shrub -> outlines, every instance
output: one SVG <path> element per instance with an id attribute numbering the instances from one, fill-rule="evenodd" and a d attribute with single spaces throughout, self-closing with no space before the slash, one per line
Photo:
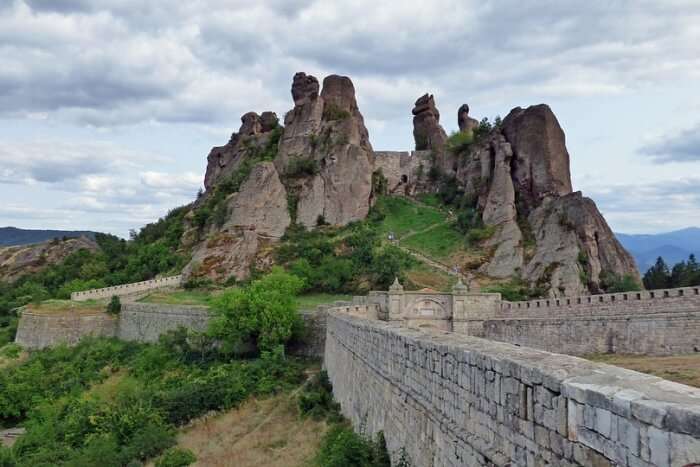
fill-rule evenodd
<path id="1" fill-rule="evenodd" d="M 323 120 L 330 121 L 342 120 L 346 119 L 350 117 L 350 113 L 337 105 L 331 102 L 324 105 L 323 114 L 322 116 Z"/>
<path id="2" fill-rule="evenodd" d="M 300 326 L 300 322 L 295 297 L 303 288 L 304 284 L 303 280 L 276 267 L 267 275 L 243 288 L 234 289 L 223 293 L 213 301 L 213 309 L 216 315 L 211 325 L 213 335 L 222 339 L 231 349 L 242 341 L 252 340 L 260 350 L 268 350 L 285 343 L 291 338 L 294 330 Z"/>
<path id="3" fill-rule="evenodd" d="M 285 171 L 285 176 L 291 178 L 296 178 L 316 175 L 319 173 L 320 169 L 318 161 L 311 157 L 304 158 L 295 158 L 291 159 Z"/>
<path id="4" fill-rule="evenodd" d="M 460 131 L 452 133 L 447 140 L 447 149 L 455 154 L 467 154 L 470 148 L 474 141 L 474 134 L 472 130 L 466 131 Z"/>
<path id="5" fill-rule="evenodd" d="M 115 315 L 119 314 L 121 310 L 121 302 L 118 296 L 114 295 L 111 298 L 109 303 L 108 303 L 106 311 L 110 314 Z"/>
<path id="6" fill-rule="evenodd" d="M 332 391 L 332 386 L 328 378 L 326 371 L 322 371 L 313 377 L 309 383 L 305 386 L 298 399 L 298 406 L 300 411 L 303 416 L 309 416 L 315 419 L 329 418 L 332 421 L 339 421 L 341 418 L 339 410 L 339 404 L 334 401 Z"/>
<path id="7" fill-rule="evenodd" d="M 372 192 L 374 196 L 380 196 L 388 194 L 388 181 L 386 177 L 385 177 L 381 168 L 379 168 L 372 173 Z"/>
<path id="8" fill-rule="evenodd" d="M 600 288 L 606 293 L 617 293 L 635 291 L 641 290 L 641 286 L 635 277 L 629 274 L 626 274 L 621 276 L 615 273 L 608 271 L 602 271 L 599 278 Z"/>
<path id="9" fill-rule="evenodd" d="M 332 427 L 322 440 L 320 449 L 316 459 L 316 466 L 321 467 L 391 467 L 382 432 L 378 433 L 376 440 L 355 433 L 349 425 L 340 424 Z"/>
<path id="10" fill-rule="evenodd" d="M 177 448 L 172 448 L 164 452 L 164 453 L 155 464 L 156 467 L 187 467 L 196 461 L 196 456 L 189 449 Z"/>
<path id="11" fill-rule="evenodd" d="M 495 232 L 495 226 L 485 226 L 480 228 L 475 228 L 468 231 L 467 235 L 467 239 L 470 244 L 475 244 L 483 241 L 491 237 Z"/>

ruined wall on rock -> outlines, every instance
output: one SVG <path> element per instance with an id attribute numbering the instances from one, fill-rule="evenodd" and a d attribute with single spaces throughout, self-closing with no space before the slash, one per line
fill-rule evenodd
<path id="1" fill-rule="evenodd" d="M 24 348 L 31 349 L 41 349 L 62 344 L 75 345 L 83 338 L 88 336 L 97 337 L 114 337 L 117 331 L 118 319 L 105 313 L 84 313 L 80 312 L 55 314 L 41 313 L 35 313 L 28 311 L 23 311 L 20 316 L 15 342 Z"/>
<path id="2" fill-rule="evenodd" d="M 336 400 L 355 427 L 369 433 L 384 432 L 389 450 L 395 462 L 403 448 L 415 466 L 506 466 L 555 465 L 578 466 L 682 466 L 700 459 L 700 420 L 697 407 L 700 390 L 632 371 L 561 355 L 450 333 L 432 334 L 383 322 L 354 317 L 343 312 L 333 311 L 328 315 L 325 362 Z"/>

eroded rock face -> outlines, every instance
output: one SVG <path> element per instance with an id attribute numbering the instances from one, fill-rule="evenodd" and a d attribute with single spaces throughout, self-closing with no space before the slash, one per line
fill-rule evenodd
<path id="1" fill-rule="evenodd" d="M 541 104 L 526 109 L 514 108 L 503 121 L 503 133 L 512 147 L 515 156 L 512 175 L 518 194 L 518 201 L 527 212 L 537 207 L 546 196 L 562 196 L 572 192 L 569 157 L 565 142 L 565 136 L 554 114 L 547 105 Z"/>
<path id="2" fill-rule="evenodd" d="M 270 132 L 278 126 L 279 122 L 275 113 L 267 111 L 260 116 L 254 112 L 248 112 L 241 117 L 241 127 L 237 133 L 233 133 L 227 145 L 212 148 L 207 158 L 207 165 L 204 182 L 205 191 L 209 192 L 217 182 L 235 171 L 246 156 L 254 147 L 265 147 L 270 136 Z"/>
<path id="3" fill-rule="evenodd" d="M 39 272 L 51 265 L 60 263 L 70 255 L 82 249 L 93 251 L 99 250 L 98 244 L 90 238 L 85 236 L 74 238 L 69 238 L 65 240 L 54 240 L 35 244 L 7 247 L 0 247 L 0 282 L 13 282 L 24 275 Z"/>
<path id="4" fill-rule="evenodd" d="M 322 92 L 318 96 L 318 81 L 312 76 L 296 74 L 292 87 L 292 94 L 296 105 L 287 115 L 285 127 L 275 165 L 280 173 L 286 176 L 288 188 L 293 191 L 298 200 L 297 211 L 297 221 L 307 227 L 315 227 L 320 218 L 331 224 L 342 225 L 364 218 L 367 214 L 370 206 L 373 154 L 364 120 L 357 105 L 354 87 L 350 79 L 344 76 L 330 75 L 324 79 Z M 299 173 L 302 166 L 307 168 Z"/>
<path id="5" fill-rule="evenodd" d="M 458 124 L 460 131 L 471 131 L 475 129 L 479 126 L 479 121 L 469 116 L 469 107 L 467 104 L 463 104 L 458 110 Z"/>
<path id="6" fill-rule="evenodd" d="M 225 280 L 232 276 L 239 280 L 247 279 L 251 266 L 258 260 L 261 246 L 278 241 L 292 221 L 288 211 L 286 191 L 272 162 L 262 162 L 255 166 L 247 180 L 243 184 L 239 192 L 231 194 L 226 200 L 227 219 L 222 227 L 211 226 L 205 240 L 196 245 L 193 251 L 192 259 L 183 272 L 184 276 L 208 277 L 217 281 Z"/>

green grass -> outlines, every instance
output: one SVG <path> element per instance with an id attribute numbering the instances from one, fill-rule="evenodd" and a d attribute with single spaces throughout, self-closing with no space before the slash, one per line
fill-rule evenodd
<path id="1" fill-rule="evenodd" d="M 176 305 L 193 305 L 208 306 L 213 298 L 216 294 L 215 292 L 204 290 L 175 290 L 173 291 L 156 291 L 139 300 L 140 302 Z"/>
<path id="2" fill-rule="evenodd" d="M 402 246 L 419 252 L 431 258 L 441 260 L 446 259 L 464 247 L 465 241 L 463 234 L 447 223 L 429 231 L 412 236 L 401 242 Z"/>
<path id="3" fill-rule="evenodd" d="M 318 293 L 308 294 L 297 297 L 297 302 L 300 310 L 312 309 L 319 305 L 332 303 L 336 301 L 340 301 L 351 300 L 353 296 L 340 294 Z"/>
<path id="4" fill-rule="evenodd" d="M 101 312 L 106 311 L 106 305 L 104 301 L 90 300 L 77 302 L 77 301 L 55 299 L 51 299 L 36 303 L 31 303 L 25 306 L 30 312 L 45 314 L 64 313 L 77 313 L 82 312 L 86 313 Z"/>
<path id="5" fill-rule="evenodd" d="M 380 230 L 384 233 L 392 232 L 399 237 L 401 237 L 411 232 L 417 232 L 444 221 L 446 217 L 446 214 L 435 209 L 418 205 L 406 199 L 397 197 L 384 197 L 379 199 L 376 208 L 385 213 L 385 217 L 382 222 Z"/>
<path id="6" fill-rule="evenodd" d="M 407 290 L 419 290 L 423 288 L 429 288 L 438 291 L 447 292 L 451 291 L 458 278 L 436 269 L 424 263 L 416 262 L 415 266 L 406 271 L 406 282 L 404 285 Z"/>
<path id="7" fill-rule="evenodd" d="M 444 210 L 445 206 L 438 194 L 432 193 L 423 193 L 425 194 L 420 194 L 415 197 L 424 204 L 433 207 L 437 209 Z"/>

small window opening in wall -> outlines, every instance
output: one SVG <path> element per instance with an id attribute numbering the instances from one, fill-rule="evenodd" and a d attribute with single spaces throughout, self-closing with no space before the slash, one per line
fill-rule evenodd
<path id="1" fill-rule="evenodd" d="M 664 298 L 669 298 L 670 296 L 670 295 L 669 291 L 664 291 Z"/>
<path id="2" fill-rule="evenodd" d="M 612 302 L 613 302 L 617 299 L 616 298 L 614 295 L 610 297 Z"/>
<path id="3" fill-rule="evenodd" d="M 655 298 L 655 294 L 654 292 L 650 292 L 650 298 L 653 298 L 651 299 Z"/>
<path id="4" fill-rule="evenodd" d="M 561 305 L 559 304 L 561 304 L 559 299 L 556 300 L 556 305 L 559 306 Z"/>
<path id="5" fill-rule="evenodd" d="M 684 289 L 683 291 L 682 289 L 678 291 L 678 296 L 682 296 L 680 297 L 684 296 Z"/>
<path id="6" fill-rule="evenodd" d="M 604 297 L 602 296 L 599 297 L 599 302 L 603 303 L 602 302 L 604 301 Z"/>
<path id="7" fill-rule="evenodd" d="M 587 301 L 589 302 L 587 303 L 592 303 L 592 298 L 590 297 L 588 297 Z"/>
<path id="8" fill-rule="evenodd" d="M 527 308 L 530 308 L 531 305 L 530 302 L 527 302 L 526 306 L 527 304 Z"/>
<path id="9" fill-rule="evenodd" d="M 695 346 L 693 346 L 693 351 L 697 353 L 698 352 L 700 352 L 700 350 L 697 345 Z"/>
<path id="10" fill-rule="evenodd" d="M 567 304 L 567 305 L 571 305 L 571 300 L 569 299 L 566 300 Z"/>
<path id="11" fill-rule="evenodd" d="M 582 299 L 581 298 L 577 298 L 577 304 L 581 304 L 582 303 Z"/>
<path id="12" fill-rule="evenodd" d="M 546 300 L 546 306 L 549 307 L 550 305 L 550 301 L 548 300 Z"/>
<path id="13" fill-rule="evenodd" d="M 401 179 L 402 183 L 406 183 L 408 182 L 408 178 L 405 174 L 401 176 Z"/>
<path id="14" fill-rule="evenodd" d="M 700 289 L 696 288 L 694 290 L 695 295 L 699 295 L 700 293 Z"/>

